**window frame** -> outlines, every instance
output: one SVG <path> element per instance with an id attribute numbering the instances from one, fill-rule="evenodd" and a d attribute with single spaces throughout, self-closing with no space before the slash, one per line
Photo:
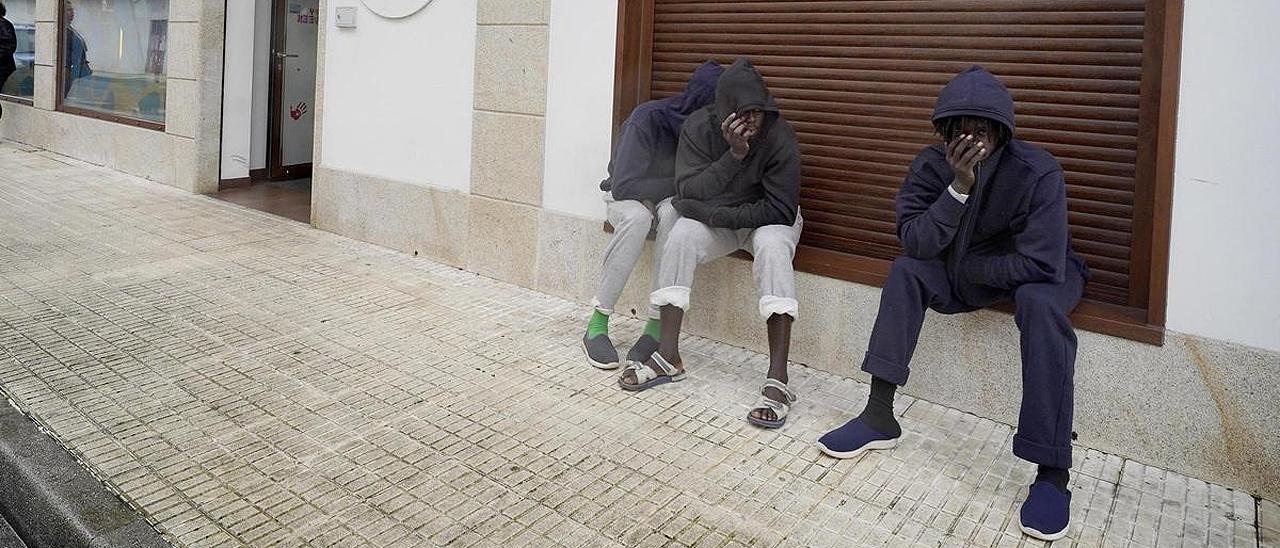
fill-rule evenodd
<path id="1" fill-rule="evenodd" d="M 1160 346 L 1164 344 L 1165 332 L 1175 144 L 1184 0 L 1147 0 L 1144 45 L 1142 99 L 1140 106 L 1139 153 L 1135 166 L 1139 183 L 1134 191 L 1134 226 L 1131 264 L 1146 276 L 1136 276 L 1130 288 L 1130 307 L 1083 299 L 1071 316 L 1074 327 Z M 622 124 L 636 106 L 650 97 L 654 16 L 654 0 L 618 0 L 613 117 L 613 141 L 615 145 Z M 892 261 L 800 245 L 794 262 L 795 270 L 882 288 Z M 1012 311 L 1011 302 L 994 306 L 996 310 Z"/>
<path id="2" fill-rule="evenodd" d="M 166 123 L 138 119 L 111 113 L 102 112 L 66 104 L 65 100 L 64 85 L 66 75 L 65 64 L 65 55 L 66 25 L 64 19 L 68 0 L 58 0 L 57 5 L 56 25 L 57 29 L 57 42 L 55 46 L 55 76 L 54 81 L 55 111 L 62 112 L 78 116 L 146 129 L 164 132 L 166 128 Z M 165 117 L 167 121 L 168 115 L 167 92 L 168 86 L 167 61 L 166 63 L 166 94 Z"/>

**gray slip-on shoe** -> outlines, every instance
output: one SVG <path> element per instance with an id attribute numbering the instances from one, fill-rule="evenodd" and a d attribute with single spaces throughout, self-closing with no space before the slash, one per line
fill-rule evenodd
<path id="1" fill-rule="evenodd" d="M 593 366 L 600 369 L 609 370 L 618 368 L 620 365 L 616 349 L 607 334 L 602 334 L 595 337 L 590 337 L 585 334 L 582 340 L 582 347 L 589 363 Z"/>
<path id="2" fill-rule="evenodd" d="M 627 358 L 627 362 L 637 362 L 642 363 L 648 360 L 651 355 L 658 351 L 659 347 L 659 341 L 648 334 L 643 334 L 632 347 L 628 353 Z"/>

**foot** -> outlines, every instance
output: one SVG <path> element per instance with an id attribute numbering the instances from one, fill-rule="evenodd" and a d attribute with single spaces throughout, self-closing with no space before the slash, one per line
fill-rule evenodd
<path id="1" fill-rule="evenodd" d="M 748 422 L 759 427 L 770 429 L 775 429 L 784 426 L 797 397 L 784 382 L 775 378 L 771 375 L 762 386 L 761 393 L 762 398 L 748 415 Z"/>
<path id="2" fill-rule="evenodd" d="M 626 361 L 631 362 L 638 362 L 642 363 L 650 359 L 653 353 L 657 352 L 659 347 L 659 341 L 654 337 L 648 334 L 643 334 L 635 343 L 628 353 Z"/>
<path id="3" fill-rule="evenodd" d="M 1047 481 L 1037 481 L 1030 486 L 1027 499 L 1023 503 L 1020 514 L 1020 526 L 1022 531 L 1028 535 L 1044 541 L 1053 541 L 1066 537 L 1070 519 L 1070 492 L 1061 490 Z"/>
<path id="4" fill-rule="evenodd" d="M 588 335 L 584 335 L 582 342 L 583 349 L 589 363 L 596 368 L 609 370 L 616 369 L 620 365 L 617 352 L 612 342 L 609 338 L 607 334 L 601 334 L 594 337 Z"/>
<path id="5" fill-rule="evenodd" d="M 897 445 L 900 435 L 893 436 L 876 431 L 871 428 L 860 418 L 855 418 L 844 425 L 824 435 L 817 441 L 822 452 L 834 458 L 843 459 L 853 458 L 869 450 L 880 450 L 893 448 Z"/>
<path id="6" fill-rule="evenodd" d="M 780 419 L 772 408 L 766 407 L 758 407 L 751 410 L 748 417 L 761 421 L 772 423 Z M 767 386 L 762 391 L 762 395 L 766 398 L 778 402 L 792 402 L 788 398 L 788 394 L 772 386 Z M 777 380 L 785 385 L 787 380 L 783 375 L 777 375 L 770 373 L 766 378 Z"/>
<path id="7" fill-rule="evenodd" d="M 655 352 L 641 364 L 636 367 L 647 367 L 652 371 L 655 378 L 666 376 L 676 376 L 670 375 L 656 362 L 655 358 L 661 355 Z M 630 387 L 637 387 L 645 381 L 638 381 L 635 369 L 629 368 L 624 370 L 618 382 L 625 388 Z M 671 359 L 666 359 L 667 363 L 671 364 L 676 374 L 682 376 L 684 373 L 684 366 L 678 355 Z"/>

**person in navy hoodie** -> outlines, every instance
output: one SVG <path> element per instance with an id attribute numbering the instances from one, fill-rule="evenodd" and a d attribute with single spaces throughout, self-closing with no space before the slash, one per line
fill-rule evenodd
<path id="1" fill-rule="evenodd" d="M 931 121 L 945 143 L 930 146 L 917 156 L 896 199 L 897 231 L 906 255 L 895 260 L 887 278 L 862 369 L 872 375 L 871 394 L 862 414 L 818 440 L 821 451 L 836 458 L 852 458 L 867 450 L 893 448 L 903 433 L 891 409 L 895 389 L 908 381 L 909 365 L 928 308 L 944 314 L 968 312 L 1011 298 L 1016 305 L 1014 320 L 1021 333 L 1022 404 L 1012 452 L 1039 467 L 1020 513 L 1023 532 L 1045 541 L 1064 537 L 1068 528 L 1070 496 L 1068 489 L 1077 340 L 1068 316 L 1079 301 L 1089 271 L 1071 248 L 1067 220 L 1066 192 L 1061 166 L 1050 153 L 1013 137 L 1016 129 L 1013 100 L 1005 86 L 985 69 L 975 66 L 957 75 L 942 89 Z"/>
<path id="2" fill-rule="evenodd" d="M 608 331 L 610 316 L 642 252 L 651 227 L 656 229 L 654 263 L 651 278 L 651 290 L 655 290 L 661 263 L 661 250 L 673 225 L 680 216 L 671 203 L 676 191 L 675 168 L 677 147 L 682 126 L 687 118 L 713 101 L 717 83 L 724 68 L 710 59 L 696 69 L 683 93 L 667 98 L 650 101 L 637 106 L 622 126 L 613 156 L 608 166 L 608 177 L 600 185 L 607 207 L 607 217 L 615 231 L 605 249 L 598 290 L 593 301 L 593 311 L 581 343 L 589 364 L 602 369 L 615 369 L 623 364 Z M 625 361 L 630 363 L 644 362 L 659 347 L 659 309 L 651 306 L 643 332 L 628 353 Z"/>

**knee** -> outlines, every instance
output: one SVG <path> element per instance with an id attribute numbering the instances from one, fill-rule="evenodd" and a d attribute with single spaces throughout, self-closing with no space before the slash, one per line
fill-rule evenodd
<path id="1" fill-rule="evenodd" d="M 754 260 L 770 263 L 775 262 L 785 262 L 789 263 L 793 260 L 795 248 L 790 242 L 779 239 L 769 239 L 759 243 L 754 247 L 753 252 Z"/>
<path id="2" fill-rule="evenodd" d="M 647 232 L 652 222 L 652 215 L 649 209 L 639 202 L 633 201 L 615 202 L 617 227 L 616 225 L 614 230 L 623 231 L 631 231 L 633 230 Z"/>
<path id="3" fill-rule="evenodd" d="M 757 229 L 752 238 L 752 253 L 755 260 L 769 262 L 782 261 L 789 262 L 794 258 L 796 243 L 790 227 L 771 225 Z"/>
<path id="4" fill-rule="evenodd" d="M 1066 318 L 1066 313 L 1056 300 L 1050 284 L 1025 284 L 1016 288 L 1014 292 L 1015 312 L 1015 318 L 1020 324 L 1033 319 L 1040 318 L 1051 319 Z"/>
<path id="5" fill-rule="evenodd" d="M 680 213 L 673 207 L 670 198 L 659 203 L 656 207 L 657 214 L 660 223 L 672 224 L 680 218 Z"/>
<path id="6" fill-rule="evenodd" d="M 692 219 L 681 217 L 675 221 L 668 236 L 668 242 L 670 243 L 691 241 L 699 237 L 706 229 L 705 225 Z"/>
<path id="7" fill-rule="evenodd" d="M 687 218 L 679 218 L 670 229 L 665 241 L 665 248 L 661 251 L 664 257 L 676 254 L 696 253 L 697 244 L 705 227 L 698 222 Z"/>
<path id="8" fill-rule="evenodd" d="M 911 279 L 918 278 L 921 271 L 928 266 L 926 261 L 906 256 L 900 256 L 894 260 L 891 266 L 888 277 L 890 279 Z"/>

